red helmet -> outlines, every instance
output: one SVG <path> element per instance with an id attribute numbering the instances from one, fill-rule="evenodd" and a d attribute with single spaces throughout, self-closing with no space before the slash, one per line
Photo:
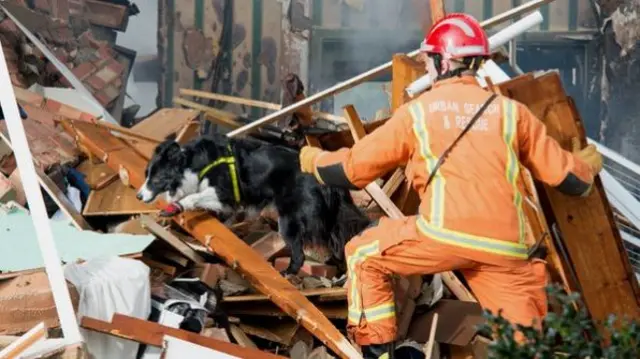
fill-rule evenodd
<path id="1" fill-rule="evenodd" d="M 425 38 L 421 46 L 421 50 L 428 53 L 437 53 L 446 58 L 452 59 L 473 56 L 490 56 L 488 38 L 484 30 L 475 18 L 466 14 L 454 13 L 446 16 L 434 24 Z"/>

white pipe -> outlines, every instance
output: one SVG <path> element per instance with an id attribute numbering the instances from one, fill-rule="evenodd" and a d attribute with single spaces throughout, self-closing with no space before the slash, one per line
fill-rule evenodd
<path id="1" fill-rule="evenodd" d="M 489 44 L 491 53 L 512 39 L 522 34 L 533 27 L 539 25 L 543 20 L 542 14 L 538 11 L 532 13 L 510 25 L 489 38 Z M 409 85 L 405 90 L 409 96 L 413 98 L 417 94 L 421 93 L 430 87 L 432 82 L 428 73 Z"/>
<path id="2" fill-rule="evenodd" d="M 58 253 L 54 243 L 53 236 L 33 162 L 32 156 L 17 105 L 14 91 L 5 59 L 4 52 L 0 49 L 0 105 L 3 109 L 6 125 L 26 195 L 41 254 L 44 261 L 45 267 L 63 334 L 70 344 L 80 343 L 82 340 Z M 15 240 L 20 240 L 16 236 Z"/>

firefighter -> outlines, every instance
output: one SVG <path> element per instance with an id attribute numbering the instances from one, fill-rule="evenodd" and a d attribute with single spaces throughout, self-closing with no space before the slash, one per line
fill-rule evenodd
<path id="1" fill-rule="evenodd" d="M 402 219 L 382 218 L 378 223 L 350 241 L 345 248 L 348 270 L 349 336 L 362 347 L 364 358 L 392 357 L 397 328 L 391 275 L 424 275 L 459 269 L 482 307 L 496 313 L 501 309 L 504 317 L 513 323 L 539 326 L 547 311 L 545 262 L 529 258 L 525 242 L 525 219 L 522 207 L 523 198 L 517 188 L 520 162 L 537 179 L 568 195 L 583 196 L 589 193 L 595 176 L 602 168 L 602 157 L 592 145 L 571 152 L 563 150 L 555 140 L 547 135 L 545 126 L 522 103 L 486 91 L 476 82 L 475 73 L 490 54 L 487 35 L 473 17 L 463 14 L 450 14 L 432 26 L 421 47 L 427 70 L 435 79 L 432 89 L 399 108 L 385 124 L 351 147 L 332 152 L 306 146 L 300 152 L 301 171 L 314 174 L 320 183 L 358 190 L 400 165 L 407 163 L 407 175 L 421 199 L 419 214 Z M 439 161 L 446 149 L 452 150 L 444 162 Z M 449 146 L 458 139 L 454 147 Z"/>

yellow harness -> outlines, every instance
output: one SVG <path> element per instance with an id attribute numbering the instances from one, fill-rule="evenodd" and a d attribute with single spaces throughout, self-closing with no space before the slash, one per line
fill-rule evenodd
<path id="1" fill-rule="evenodd" d="M 231 179 L 233 189 L 234 197 L 236 203 L 240 203 L 240 188 L 237 175 L 236 168 L 236 162 L 235 158 L 232 154 L 231 146 L 229 144 L 228 147 L 229 156 L 221 157 L 215 161 L 211 163 L 201 170 L 198 176 L 199 181 L 212 169 L 222 164 L 227 164 L 229 168 L 229 172 Z"/>

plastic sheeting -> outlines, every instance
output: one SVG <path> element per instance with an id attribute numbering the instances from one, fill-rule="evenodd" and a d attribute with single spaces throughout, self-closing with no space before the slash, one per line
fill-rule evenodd
<path id="1" fill-rule="evenodd" d="M 65 266 L 64 270 L 65 278 L 76 286 L 80 297 L 78 311 L 78 318 L 86 316 L 105 321 L 110 322 L 114 313 L 118 313 L 145 320 L 149 317 L 151 309 L 151 298 L 149 278 L 150 270 L 144 263 L 132 259 L 116 257 L 98 258 L 79 264 L 70 264 Z M 81 333 L 85 340 L 89 354 L 95 358 L 116 359 L 135 359 L 137 354 L 139 345 L 133 342 L 82 329 Z"/>

